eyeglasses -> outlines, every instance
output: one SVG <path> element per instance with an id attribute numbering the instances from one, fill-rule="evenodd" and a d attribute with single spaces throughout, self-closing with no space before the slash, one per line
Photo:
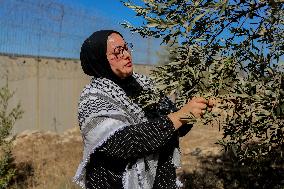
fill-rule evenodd
<path id="1" fill-rule="evenodd" d="M 124 46 L 117 46 L 114 50 L 112 54 L 118 59 L 118 58 L 122 58 L 126 55 L 125 54 L 124 52 L 126 51 L 131 54 L 131 53 L 133 50 L 133 44 L 131 43 L 128 43 L 124 44 Z"/>

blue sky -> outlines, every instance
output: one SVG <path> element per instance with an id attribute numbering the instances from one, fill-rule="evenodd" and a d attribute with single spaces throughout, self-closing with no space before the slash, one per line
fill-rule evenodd
<path id="1" fill-rule="evenodd" d="M 138 34 L 134 36 L 129 36 L 128 30 L 123 30 L 121 26 L 121 29 L 116 27 L 120 27 L 120 23 L 125 21 L 129 22 L 133 24 L 138 24 L 143 22 L 143 19 L 135 16 L 135 12 L 127 7 L 123 5 L 123 3 L 118 0 L 83 0 L 77 1 L 79 0 L 59 0 L 62 2 L 68 4 L 72 6 L 77 6 L 87 10 L 91 13 L 91 12 L 95 11 L 97 14 L 110 20 L 111 23 L 115 24 L 114 28 L 107 28 L 110 29 L 114 29 L 118 30 L 123 34 L 125 39 L 130 42 L 134 44 L 133 58 L 139 63 L 154 64 L 157 62 L 156 51 L 158 51 L 160 47 L 160 41 L 153 39 L 149 42 L 147 39 L 140 38 Z M 141 3 L 141 0 L 131 0 L 136 4 Z M 147 50 L 147 46 L 151 46 L 151 50 Z M 105 29 L 104 27 L 99 29 Z M 149 51 L 151 53 L 149 56 Z"/>
<path id="2" fill-rule="evenodd" d="M 138 23 L 138 21 L 142 21 L 143 20 L 139 17 L 135 17 L 135 12 L 130 9 L 129 8 L 124 6 L 119 0 L 106 0 L 98 2 L 99 1 L 93 0 L 84 0 L 79 2 L 83 4 L 81 5 L 85 5 L 89 6 L 89 8 L 93 7 L 99 11 L 106 16 L 111 16 L 115 19 L 119 21 L 127 20 L 134 23 Z M 142 1 L 136 0 L 135 0 L 131 2 L 133 2 L 136 4 L 140 4 L 138 3 Z"/>
<path id="3" fill-rule="evenodd" d="M 143 20 L 141 18 L 135 17 L 135 12 L 130 9 L 124 6 L 120 1 L 120 0 L 73 0 L 59 0 L 59 1 L 72 6 L 77 6 L 82 8 L 99 12 L 102 15 L 110 18 L 117 22 L 119 21 L 121 22 L 125 20 L 135 23 L 140 22 Z M 140 4 L 138 3 L 142 1 L 136 0 L 131 0 L 136 4 Z"/>
<path id="4" fill-rule="evenodd" d="M 129 30 L 122 27 L 120 23 L 126 21 L 133 23 L 141 23 L 143 19 L 135 17 L 135 12 L 126 7 L 118 0 L 105 0 L 103 1 L 93 0 L 24 0 L 20 1 L 16 0 L 2 0 L 0 8 L 0 52 L 9 53 L 29 55 L 71 58 L 79 58 L 80 47 L 83 41 L 96 30 L 105 29 L 113 29 L 121 32 L 127 42 L 132 42 L 134 46 L 133 58 L 136 63 L 141 64 L 153 64 L 157 61 L 156 52 L 160 47 L 160 42 L 156 40 L 152 40 L 144 39 L 137 34 L 132 34 Z M 139 0 L 133 2 L 139 2 Z"/>
<path id="5" fill-rule="evenodd" d="M 127 42 L 132 42 L 134 46 L 133 58 L 136 64 L 155 64 L 157 60 L 156 52 L 160 50 L 160 40 L 152 40 L 141 38 L 138 34 L 134 35 L 128 30 L 123 28 L 120 23 L 126 21 L 135 24 L 143 22 L 141 18 L 135 16 L 135 12 L 125 6 L 118 0 L 27 0 L 0 0 L 0 52 L 9 53 L 43 56 L 61 57 L 68 58 L 79 58 L 80 47 L 83 41 L 94 31 L 102 29 L 112 29 L 117 30 L 122 33 Z M 136 4 L 142 3 L 141 0 L 130 0 Z M 64 11 L 59 7 L 64 6 Z"/>
<path id="6" fill-rule="evenodd" d="M 102 1 L 96 0 L 59 0 L 59 1 L 69 5 L 72 6 L 77 6 L 90 11 L 90 12 L 95 11 L 100 15 L 111 20 L 114 23 L 118 25 L 122 22 L 127 21 L 133 24 L 138 24 L 143 22 L 143 19 L 135 16 L 135 12 L 130 9 L 129 8 L 124 6 L 122 2 L 119 0 L 100 0 Z M 158 51 L 160 46 L 161 41 L 157 40 L 153 40 L 152 39 L 151 44 L 153 48 L 152 51 Z M 141 60 L 145 61 L 149 61 L 143 56 L 148 56 L 145 52 L 145 46 L 143 51 L 144 51 L 141 56 L 141 51 L 137 50 L 139 51 L 133 55 L 140 56 Z M 156 53 L 152 53 L 153 58 L 150 62 L 153 64 L 158 59 L 155 56 Z M 137 5 L 141 4 L 141 0 L 132 0 L 130 1 Z M 136 38 L 130 38 L 131 42 L 137 45 L 136 41 L 141 41 L 141 40 L 136 40 Z M 119 30 L 123 33 L 125 31 L 123 30 Z M 282 56 L 281 61 L 283 61 L 283 57 Z M 126 39 L 128 39 L 127 37 L 126 35 Z M 142 41 L 143 42 L 143 38 Z"/>

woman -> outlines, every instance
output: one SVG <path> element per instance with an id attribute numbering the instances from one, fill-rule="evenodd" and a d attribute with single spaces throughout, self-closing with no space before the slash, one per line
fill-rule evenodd
<path id="1" fill-rule="evenodd" d="M 84 42 L 81 48 L 80 58 L 83 71 L 88 75 L 92 76 L 91 83 L 84 88 L 80 98 L 78 112 L 79 123 L 84 143 L 83 159 L 74 178 L 75 181 L 83 187 L 90 189 L 118 189 L 122 188 L 127 189 L 141 189 L 164 188 L 169 189 L 178 187 L 175 170 L 179 165 L 178 135 L 181 130 L 188 130 L 192 127 L 183 123 L 180 118 L 185 114 L 191 113 L 195 116 L 201 116 L 207 106 L 207 101 L 203 98 L 194 98 L 178 111 L 174 105 L 167 97 L 162 96 L 159 102 L 149 107 L 145 107 L 136 100 L 142 91 L 153 90 L 153 83 L 146 77 L 133 72 L 133 66 L 130 51 L 121 34 L 115 31 L 109 30 L 102 30 L 94 33 L 88 38 Z"/>

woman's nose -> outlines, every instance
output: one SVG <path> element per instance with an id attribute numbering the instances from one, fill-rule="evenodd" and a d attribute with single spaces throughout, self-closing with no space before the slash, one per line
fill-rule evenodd
<path id="1" fill-rule="evenodd" d="M 131 55 L 130 51 L 126 50 L 124 50 L 123 53 L 123 57 L 126 58 L 130 58 L 131 56 Z"/>

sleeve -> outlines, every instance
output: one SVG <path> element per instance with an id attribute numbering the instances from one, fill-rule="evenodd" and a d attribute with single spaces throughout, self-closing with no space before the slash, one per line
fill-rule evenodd
<path id="1" fill-rule="evenodd" d="M 112 136 L 100 147 L 99 147 L 98 151 L 102 152 L 106 155 L 111 158 L 125 160 L 132 159 L 136 159 L 156 152 L 168 142 L 171 138 L 175 136 L 175 129 L 170 119 L 166 116 L 163 116 L 158 119 L 126 127 L 123 130 L 119 131 Z"/>
<path id="2" fill-rule="evenodd" d="M 181 126 L 177 131 L 178 131 L 178 135 L 179 137 L 183 137 L 192 129 L 193 125 L 194 124 L 185 124 Z"/>
<path id="3" fill-rule="evenodd" d="M 148 118 L 148 119 L 152 119 L 158 117 L 167 115 L 170 113 L 178 111 L 178 109 L 175 104 L 169 98 L 163 94 L 161 94 L 161 97 L 159 103 L 151 107 L 147 107 L 145 111 Z M 184 124 L 177 130 L 178 136 L 181 137 L 185 136 L 191 129 L 194 126 L 191 124 Z"/>
<path id="4" fill-rule="evenodd" d="M 167 96 L 163 96 L 160 101 L 160 106 L 159 104 L 160 110 L 158 112 L 161 114 L 166 115 L 170 113 L 178 111 L 178 109 L 175 104 L 175 103 L 172 102 Z M 184 136 L 190 131 L 193 126 L 192 124 L 183 124 L 177 131 L 179 137 L 183 137 Z"/>

